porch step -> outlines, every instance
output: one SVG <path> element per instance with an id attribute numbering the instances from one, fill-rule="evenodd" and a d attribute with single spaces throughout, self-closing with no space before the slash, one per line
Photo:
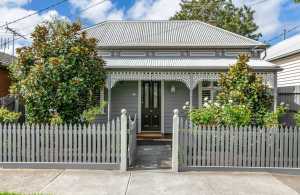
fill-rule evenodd
<path id="1" fill-rule="evenodd" d="M 138 145 L 160 145 L 171 144 L 172 140 L 172 134 L 167 134 L 155 133 L 147 132 L 145 133 L 141 133 L 137 134 L 137 141 Z"/>

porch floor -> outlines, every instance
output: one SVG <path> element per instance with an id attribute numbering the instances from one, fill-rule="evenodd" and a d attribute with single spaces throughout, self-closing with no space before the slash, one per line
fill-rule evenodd
<path id="1" fill-rule="evenodd" d="M 172 153 L 171 144 L 167 144 L 159 142 L 155 144 L 142 144 L 137 145 L 137 151 L 135 164 L 132 168 L 136 170 L 144 170 L 163 169 L 170 169 L 171 167 L 171 158 L 172 160 L 171 153 Z"/>
<path id="2" fill-rule="evenodd" d="M 138 133 L 137 136 L 137 140 L 138 142 L 145 141 L 150 141 L 167 142 L 171 142 L 172 140 L 172 134 L 168 133 L 169 134 L 162 134 L 159 132 L 141 132 L 143 133 Z"/>

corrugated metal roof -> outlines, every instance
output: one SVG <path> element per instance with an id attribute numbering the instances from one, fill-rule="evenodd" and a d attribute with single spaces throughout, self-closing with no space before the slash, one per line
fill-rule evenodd
<path id="1" fill-rule="evenodd" d="M 143 57 L 139 58 L 136 57 L 132 58 L 125 57 L 123 58 L 103 58 L 106 62 L 106 68 L 127 69 L 150 69 L 148 70 L 155 69 L 177 69 L 184 70 L 188 69 L 203 70 L 221 70 L 228 69 L 228 67 L 236 62 L 236 59 L 230 58 L 222 58 L 218 59 L 214 58 L 185 58 L 181 57 L 171 58 L 147 58 Z M 277 66 L 272 63 L 263 60 L 255 59 L 251 59 L 248 64 L 253 68 L 257 70 L 272 70 L 279 69 L 279 66 Z"/>
<path id="2" fill-rule="evenodd" d="M 265 46 L 265 44 L 242 36 L 222 29 L 200 21 L 107 21 L 98 24 L 85 30 L 90 37 L 94 37 L 99 41 L 98 44 L 101 47 L 187 47 L 191 48 L 220 47 L 242 47 Z"/>
<path id="3" fill-rule="evenodd" d="M 267 55 L 265 59 L 269 61 L 282 58 L 293 54 L 300 53 L 300 34 L 299 34 L 283 41 L 282 41 L 275 45 L 267 49 Z"/>
<path id="4" fill-rule="evenodd" d="M 7 66 L 11 64 L 12 62 L 12 56 L 8 54 L 1 52 L 0 53 L 0 66 Z"/>

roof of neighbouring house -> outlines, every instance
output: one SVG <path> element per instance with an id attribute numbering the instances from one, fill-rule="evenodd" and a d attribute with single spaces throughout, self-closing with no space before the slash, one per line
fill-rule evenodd
<path id="1" fill-rule="evenodd" d="M 13 60 L 12 56 L 8 54 L 1 52 L 0 53 L 0 66 L 4 66 L 5 67 L 11 64 Z"/>
<path id="2" fill-rule="evenodd" d="M 158 20 L 154 21 L 106 21 L 86 29 L 84 29 L 90 37 L 97 38 L 99 47 L 110 48 L 140 47 L 141 48 L 145 47 L 176 48 L 180 47 L 191 48 L 220 48 L 224 47 L 235 48 L 239 48 L 266 47 L 265 44 L 225 30 L 200 21 L 163 21 Z"/>
<path id="3" fill-rule="evenodd" d="M 232 65 L 236 63 L 236 58 L 191 58 L 177 57 L 173 58 L 169 57 L 141 57 L 137 58 L 137 57 L 132 58 L 124 57 L 120 57 L 118 58 L 104 58 L 106 62 L 106 68 L 113 69 L 171 69 L 192 70 L 190 69 L 197 70 L 226 70 Z M 264 60 L 256 59 L 250 59 L 248 63 L 250 67 L 256 70 L 280 70 L 280 67 Z"/>
<path id="4" fill-rule="evenodd" d="M 291 55 L 300 53 L 300 34 L 299 34 L 283 41 L 282 41 L 275 45 L 267 49 L 266 57 L 265 59 L 269 61 L 270 61 L 283 58 Z"/>

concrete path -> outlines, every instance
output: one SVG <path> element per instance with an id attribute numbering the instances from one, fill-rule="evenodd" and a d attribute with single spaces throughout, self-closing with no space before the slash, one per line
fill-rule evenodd
<path id="1" fill-rule="evenodd" d="M 197 195 L 201 194 L 208 195 L 222 194 L 227 195 L 260 195 L 280 195 L 285 194 L 292 195 L 300 193 L 300 176 L 296 176 L 279 174 L 274 175 L 267 173 L 243 173 L 205 172 L 195 172 L 173 173 L 167 170 L 137 171 L 133 171 L 125 173 L 121 173 L 117 171 L 72 170 L 10 170 L 0 169 L 0 191 L 21 192 L 31 193 L 34 192 L 42 192 L 60 195 L 153 195 L 169 195 Z"/>

